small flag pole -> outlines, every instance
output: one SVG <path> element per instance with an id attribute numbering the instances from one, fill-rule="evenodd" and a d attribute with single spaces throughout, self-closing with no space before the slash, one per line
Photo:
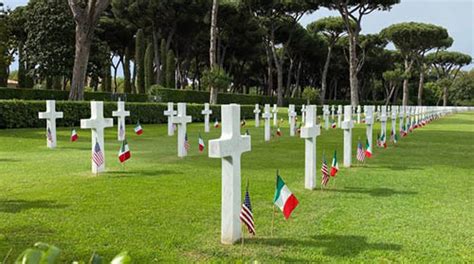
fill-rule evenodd
<path id="1" fill-rule="evenodd" d="M 275 210 L 275 205 L 273 202 L 273 212 L 272 217 L 271 232 L 271 237 L 273 237 L 274 227 Z M 276 180 L 278 180 L 279 171 L 277 168 L 277 175 Z"/>

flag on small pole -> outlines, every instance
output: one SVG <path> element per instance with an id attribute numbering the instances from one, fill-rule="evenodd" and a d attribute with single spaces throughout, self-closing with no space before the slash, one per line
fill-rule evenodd
<path id="1" fill-rule="evenodd" d="M 276 134 L 278 137 L 282 136 L 282 131 L 281 133 L 280 127 L 278 127 L 276 133 Z"/>
<path id="2" fill-rule="evenodd" d="M 199 134 L 198 142 L 199 146 L 199 152 L 203 152 L 205 147 L 205 145 L 204 141 L 201 136 L 201 134 Z"/>
<path id="3" fill-rule="evenodd" d="M 244 118 L 241 122 L 241 127 L 245 127 L 246 125 L 246 121 Z"/>
<path id="4" fill-rule="evenodd" d="M 332 118 L 331 128 L 335 129 L 337 126 L 337 124 L 335 120 L 333 119 Z"/>
<path id="5" fill-rule="evenodd" d="M 122 142 L 121 148 L 120 148 L 118 156 L 120 162 L 123 163 L 129 159 L 131 158 L 131 153 L 129 149 L 128 143 L 126 139 L 125 138 Z"/>
<path id="6" fill-rule="evenodd" d="M 323 155 L 322 164 L 321 168 L 322 178 L 321 185 L 323 186 L 327 186 L 328 183 L 330 178 L 329 175 L 328 166 L 326 160 L 324 152 Z"/>
<path id="7" fill-rule="evenodd" d="M 141 135 L 143 134 L 143 130 L 142 127 L 138 121 L 137 124 L 134 129 L 134 130 L 137 135 Z"/>
<path id="8" fill-rule="evenodd" d="M 330 172 L 330 176 L 335 177 L 337 173 L 339 170 L 337 158 L 337 152 L 335 149 L 334 153 Z"/>
<path id="9" fill-rule="evenodd" d="M 357 160 L 360 162 L 364 162 L 365 158 L 365 152 L 361 142 L 360 143 L 360 139 L 358 142 L 357 151 Z"/>
<path id="10" fill-rule="evenodd" d="M 189 151 L 190 147 L 190 145 L 188 139 L 187 133 L 185 134 L 184 143 L 184 148 L 186 152 Z"/>
<path id="11" fill-rule="evenodd" d="M 293 211 L 297 206 L 299 202 L 298 201 L 296 197 L 294 196 L 281 177 L 277 170 L 276 184 L 276 188 L 274 198 L 274 203 L 282 212 L 286 220 L 287 219 L 288 219 Z"/>
<path id="12" fill-rule="evenodd" d="M 367 158 L 371 158 L 372 156 L 372 148 L 367 138 L 366 141 L 366 146 L 365 155 Z"/>
<path id="13" fill-rule="evenodd" d="M 49 142 L 53 142 L 52 132 L 51 131 L 49 127 L 47 129 L 47 136 L 46 134 L 47 139 Z"/>
<path id="14" fill-rule="evenodd" d="M 217 118 L 215 120 L 214 126 L 215 128 L 219 128 L 220 126 L 220 125 Z"/>
<path id="15" fill-rule="evenodd" d="M 74 142 L 78 140 L 78 135 L 75 129 L 72 129 L 71 136 L 70 138 L 71 142 Z"/>
<path id="16" fill-rule="evenodd" d="M 97 167 L 99 167 L 104 164 L 104 159 L 102 151 L 97 139 L 96 138 L 96 143 L 94 147 L 94 150 L 92 155 L 92 159 L 94 163 L 95 163 Z"/>
<path id="17" fill-rule="evenodd" d="M 244 202 L 243 202 L 240 214 L 240 219 L 243 224 L 247 227 L 249 233 L 253 235 L 255 235 L 256 234 L 255 229 L 254 219 L 252 209 L 249 193 L 248 187 L 248 183 L 247 181 L 247 186 L 245 196 Z"/>

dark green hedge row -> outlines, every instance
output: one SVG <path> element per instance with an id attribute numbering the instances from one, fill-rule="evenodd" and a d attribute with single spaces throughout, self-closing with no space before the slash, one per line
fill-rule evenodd
<path id="1" fill-rule="evenodd" d="M 0 88 L 0 99 L 8 100 L 8 99 L 31 100 L 68 100 L 69 92 L 70 91 L 36 89 Z M 117 94 L 101 92 L 85 92 L 84 95 L 86 101 L 94 100 L 99 101 L 117 101 L 119 97 L 123 100 L 133 102 L 144 102 L 148 101 L 148 96 L 141 94 Z"/>
<path id="2" fill-rule="evenodd" d="M 206 91 L 181 90 L 160 88 L 159 90 L 155 88 L 156 94 L 156 100 L 163 102 L 180 102 L 184 101 L 196 103 L 201 103 L 208 102 L 210 94 Z M 264 105 L 265 104 L 277 104 L 277 98 L 275 97 L 255 95 L 236 94 L 230 93 L 218 93 L 218 103 L 223 104 L 236 103 L 245 105 L 256 104 Z M 305 100 L 300 98 L 291 98 L 287 99 L 284 99 L 284 105 L 286 106 L 289 104 L 294 104 L 298 105 L 305 104 Z"/>
<path id="3" fill-rule="evenodd" d="M 27 128 L 44 127 L 46 121 L 38 118 L 38 112 L 42 112 L 46 110 L 46 105 L 45 101 L 0 100 L 0 128 Z M 162 114 L 167 109 L 167 105 L 162 103 L 129 103 L 126 104 L 126 109 L 131 112 L 131 116 L 127 118 L 127 122 L 133 124 L 139 121 L 144 124 L 161 123 L 167 122 L 167 117 Z M 85 102 L 56 101 L 56 110 L 64 112 L 64 118 L 57 120 L 57 126 L 74 127 L 80 126 L 80 119 L 85 119 L 90 118 L 90 102 Z M 199 122 L 203 121 L 203 116 L 201 113 L 204 105 L 194 104 L 188 104 L 187 109 L 187 114 L 193 116 L 193 122 Z M 248 105 L 241 105 L 241 118 L 252 119 L 254 106 Z M 107 117 L 112 117 L 112 111 L 116 111 L 116 102 L 104 102 L 104 115 Z M 210 106 L 213 111 L 212 119 L 213 121 L 217 116 L 220 120 L 220 105 Z"/>

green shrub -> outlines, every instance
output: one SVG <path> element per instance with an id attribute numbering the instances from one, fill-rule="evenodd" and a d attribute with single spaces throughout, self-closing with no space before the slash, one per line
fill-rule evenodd
<path id="1" fill-rule="evenodd" d="M 0 100 L 0 128 L 32 128 L 45 127 L 46 121 L 38 118 L 38 112 L 44 112 L 46 108 L 45 101 Z M 140 103 L 128 102 L 125 108 L 131 112 L 131 116 L 127 118 L 127 123 L 134 124 L 138 121 L 143 124 L 167 123 L 167 117 L 162 114 L 167 109 L 167 105 L 163 103 Z M 56 110 L 64 112 L 64 118 L 57 120 L 57 125 L 65 127 L 78 127 L 80 124 L 80 119 L 86 119 L 90 118 L 90 103 L 86 102 L 56 101 Z M 193 122 L 203 122 L 203 116 L 201 112 L 203 108 L 203 104 L 188 104 L 187 109 L 187 114 L 192 116 Z M 253 118 L 253 112 L 254 106 L 250 105 L 241 105 L 241 114 L 242 118 L 249 119 Z M 104 116 L 111 118 L 112 112 L 117 109 L 116 102 L 104 102 Z M 210 108 L 214 111 L 210 119 L 220 118 L 220 105 L 214 105 Z"/>

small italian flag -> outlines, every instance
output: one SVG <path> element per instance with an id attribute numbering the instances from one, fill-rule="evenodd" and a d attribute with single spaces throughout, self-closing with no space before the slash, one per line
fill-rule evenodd
<path id="1" fill-rule="evenodd" d="M 205 145 L 204 141 L 199 133 L 199 140 L 198 138 L 199 148 L 199 152 L 203 152 L 205 147 Z"/>
<path id="2" fill-rule="evenodd" d="M 276 187 L 274 199 L 274 204 L 282 211 L 285 218 L 285 220 L 289 218 L 293 210 L 297 207 L 298 203 L 299 203 L 297 199 L 292 193 L 280 176 L 279 176 L 277 171 L 276 186 Z"/>
<path id="3" fill-rule="evenodd" d="M 131 155 L 128 145 L 127 141 L 125 140 L 123 140 L 122 145 L 119 151 L 118 157 L 121 163 L 122 163 L 130 159 Z"/>
<path id="4" fill-rule="evenodd" d="M 220 127 L 217 117 L 215 120 L 214 126 L 215 128 L 219 128 L 219 125 Z"/>
<path id="5" fill-rule="evenodd" d="M 142 127 L 139 122 L 138 122 L 134 129 L 134 130 L 137 135 L 141 135 L 143 134 L 143 130 Z"/>
<path id="6" fill-rule="evenodd" d="M 338 152 L 334 151 L 334 154 L 331 167 L 330 174 L 333 177 L 335 177 L 339 169 L 338 164 L 337 157 L 337 153 Z"/>
<path id="7" fill-rule="evenodd" d="M 379 142 L 380 142 L 380 147 L 387 148 L 386 139 L 385 135 L 382 131 L 382 134 L 381 134 Z"/>
<path id="8" fill-rule="evenodd" d="M 332 122 L 331 126 L 334 130 L 337 126 L 337 125 L 335 121 L 333 119 Z"/>
<path id="9" fill-rule="evenodd" d="M 71 142 L 73 142 L 77 141 L 78 137 L 78 135 L 75 129 L 73 129 L 71 133 L 71 139 L 70 137 Z"/>
<path id="10" fill-rule="evenodd" d="M 365 156 L 368 158 L 372 157 L 372 149 L 370 144 L 367 138 L 366 141 L 366 145 Z"/>

